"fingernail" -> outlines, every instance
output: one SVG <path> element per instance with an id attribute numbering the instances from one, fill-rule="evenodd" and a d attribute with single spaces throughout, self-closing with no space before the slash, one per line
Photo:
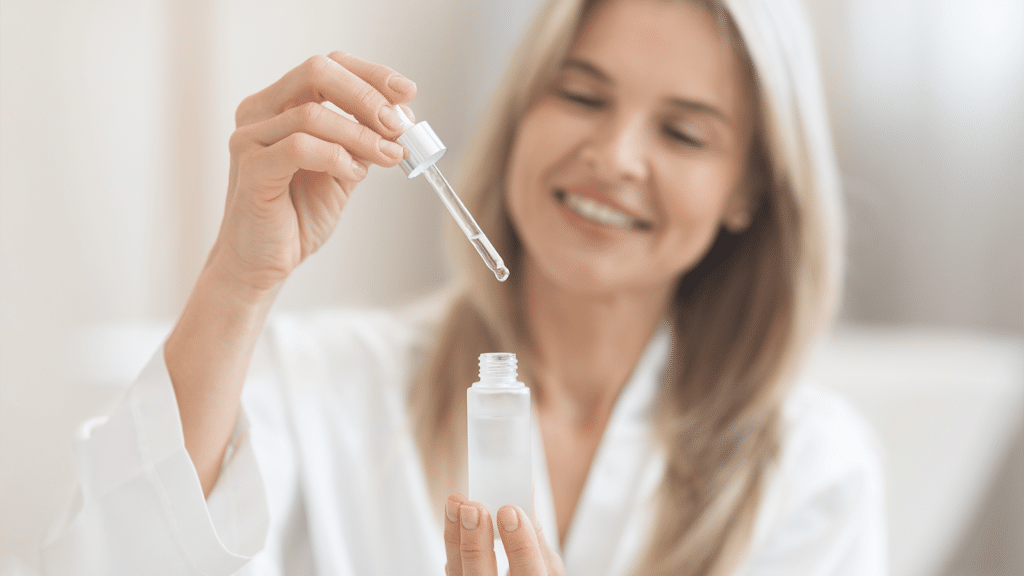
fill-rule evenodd
<path id="1" fill-rule="evenodd" d="M 367 175 L 367 168 L 358 161 L 353 161 L 352 164 L 353 173 L 354 173 L 356 177 L 361 179 Z"/>
<path id="2" fill-rule="evenodd" d="M 479 514 L 477 509 L 471 506 L 461 506 L 460 511 L 463 529 L 472 530 L 477 527 L 479 519 L 478 514 Z"/>
<path id="3" fill-rule="evenodd" d="M 378 143 L 378 147 L 381 152 L 387 156 L 397 159 L 400 159 L 404 157 L 405 149 L 403 146 L 395 142 L 384 139 L 380 139 Z"/>
<path id="4" fill-rule="evenodd" d="M 513 509 L 510 514 L 506 514 L 505 522 L 503 522 L 503 527 L 505 531 L 510 533 L 515 531 L 519 527 L 518 517 L 518 513 Z"/>
<path id="5" fill-rule="evenodd" d="M 414 88 L 415 88 L 416 84 L 403 76 L 395 75 L 388 81 L 388 86 L 393 90 L 397 92 L 404 93 L 409 91 Z"/>
<path id="6" fill-rule="evenodd" d="M 393 108 L 387 105 L 382 105 L 378 113 L 378 117 L 383 125 L 392 130 L 397 130 L 401 127 L 402 123 L 399 117 Z"/>
<path id="7" fill-rule="evenodd" d="M 453 509 L 453 505 L 451 501 L 446 501 L 445 508 L 446 516 L 450 522 L 456 522 L 458 518 L 456 513 Z"/>

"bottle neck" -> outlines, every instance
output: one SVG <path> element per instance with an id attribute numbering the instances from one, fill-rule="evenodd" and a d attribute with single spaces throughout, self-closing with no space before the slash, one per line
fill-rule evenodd
<path id="1" fill-rule="evenodd" d="M 486 353 L 479 356 L 479 382 L 473 386 L 492 387 L 522 387 L 524 383 L 518 382 L 517 367 L 517 360 L 514 353 Z"/>

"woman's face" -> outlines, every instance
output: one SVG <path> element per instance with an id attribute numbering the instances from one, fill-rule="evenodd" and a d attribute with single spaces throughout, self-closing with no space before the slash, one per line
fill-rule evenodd
<path id="1" fill-rule="evenodd" d="M 526 265 L 547 280 L 571 292 L 602 294 L 630 292 L 666 294 L 680 277 L 704 257 L 722 224 L 734 229 L 742 227 L 750 199 L 745 180 L 752 119 L 742 70 L 715 18 L 704 9 L 689 3 L 658 0 L 605 0 L 585 20 L 552 87 L 527 112 L 518 127 L 507 174 L 507 207 L 526 252 Z"/>

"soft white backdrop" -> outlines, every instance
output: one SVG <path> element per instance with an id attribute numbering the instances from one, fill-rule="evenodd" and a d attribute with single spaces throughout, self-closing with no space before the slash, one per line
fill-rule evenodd
<path id="1" fill-rule="evenodd" d="M 451 149 L 441 168 L 453 175 L 510 50 L 538 1 L 408 0 L 177 1 L 171 0 L 0 0 L 0 570 L 35 566 L 32 550 L 73 477 L 70 436 L 77 419 L 105 408 L 125 368 L 98 355 L 107 336 L 136 327 L 141 348 L 125 355 L 144 358 L 154 324 L 169 323 L 178 312 L 217 230 L 226 182 L 227 142 L 237 101 L 268 84 L 312 54 L 341 49 L 394 66 L 418 83 L 420 95 L 413 106 L 419 118 L 429 120 Z M 1024 334 L 1024 64 L 1024 0 L 807 0 L 818 34 L 825 80 L 851 217 L 847 320 L 965 330 L 1019 338 Z M 375 169 L 360 188 L 331 241 L 294 275 L 280 298 L 279 309 L 339 304 L 374 305 L 398 303 L 445 281 L 440 228 L 447 216 L 424 181 L 407 182 L 398 170 Z M 975 533 L 997 532 L 951 556 L 948 573 L 963 573 L 976 548 L 1020 567 L 1022 492 L 1019 431 L 1016 448 L 994 486 L 993 503 L 979 510 Z M 93 384 L 107 382 L 108 394 L 86 394 L 80 385 L 85 370 Z"/>

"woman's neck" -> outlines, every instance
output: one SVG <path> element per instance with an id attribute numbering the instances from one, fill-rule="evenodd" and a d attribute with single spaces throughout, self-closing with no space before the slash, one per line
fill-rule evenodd
<path id="1" fill-rule="evenodd" d="M 540 408 L 552 408 L 582 427 L 598 426 L 602 429 L 620 392 L 624 387 L 662 319 L 671 291 L 670 287 L 658 290 L 601 294 L 568 291 L 555 284 L 528 265 L 524 279 L 528 328 L 536 357 L 534 378 L 538 379 L 537 401 Z"/>

